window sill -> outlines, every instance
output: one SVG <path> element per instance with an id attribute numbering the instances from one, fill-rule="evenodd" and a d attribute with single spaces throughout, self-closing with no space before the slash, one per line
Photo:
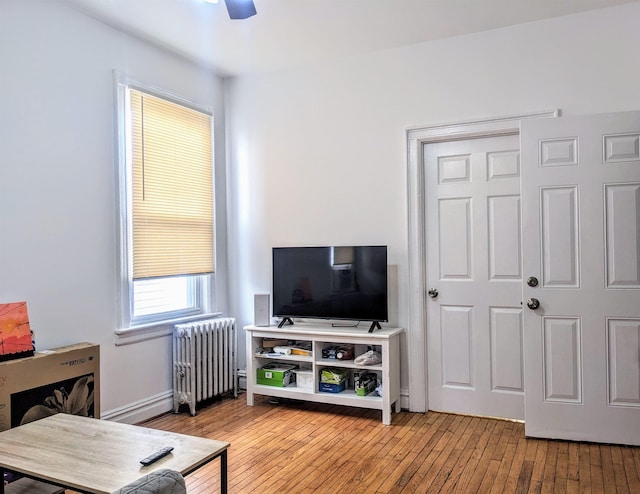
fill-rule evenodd
<path id="1" fill-rule="evenodd" d="M 120 329 L 114 331 L 114 342 L 116 346 L 120 346 L 138 343 L 158 338 L 170 336 L 173 332 L 174 325 L 177 324 L 206 319 L 219 317 L 223 314 L 219 313 L 201 314 L 199 315 L 165 321 L 161 321 L 143 325 Z"/>

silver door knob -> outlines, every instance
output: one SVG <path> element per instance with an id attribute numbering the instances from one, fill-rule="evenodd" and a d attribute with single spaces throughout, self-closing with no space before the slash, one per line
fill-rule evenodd
<path id="1" fill-rule="evenodd" d="M 530 298 L 529 300 L 528 298 L 527 304 L 528 308 L 532 310 L 538 309 L 540 307 L 540 303 L 538 299 L 534 298 Z"/>
<path id="2" fill-rule="evenodd" d="M 436 298 L 437 297 L 439 293 L 437 289 L 433 288 L 428 291 L 428 293 L 429 297 L 434 298 Z"/>

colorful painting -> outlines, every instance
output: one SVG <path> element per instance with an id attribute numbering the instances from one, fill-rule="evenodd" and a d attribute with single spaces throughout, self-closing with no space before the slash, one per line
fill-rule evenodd
<path id="1" fill-rule="evenodd" d="M 19 302 L 15 303 L 0 304 L 0 360 L 4 360 L 33 355 L 34 348 L 28 315 L 26 302 Z"/>

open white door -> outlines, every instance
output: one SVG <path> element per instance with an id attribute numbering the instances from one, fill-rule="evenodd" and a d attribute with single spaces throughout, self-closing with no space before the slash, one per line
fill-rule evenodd
<path id="1" fill-rule="evenodd" d="M 640 445 L 640 111 L 610 114 L 523 121 L 521 127 L 524 285 L 525 431 L 527 436 Z"/>

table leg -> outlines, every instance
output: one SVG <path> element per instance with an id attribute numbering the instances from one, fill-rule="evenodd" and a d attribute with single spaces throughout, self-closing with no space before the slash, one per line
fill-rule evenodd
<path id="1" fill-rule="evenodd" d="M 221 469 L 220 474 L 221 490 L 221 494 L 227 494 L 228 484 L 228 477 L 227 479 L 228 473 L 227 450 L 225 449 L 220 457 L 220 467 Z"/>

